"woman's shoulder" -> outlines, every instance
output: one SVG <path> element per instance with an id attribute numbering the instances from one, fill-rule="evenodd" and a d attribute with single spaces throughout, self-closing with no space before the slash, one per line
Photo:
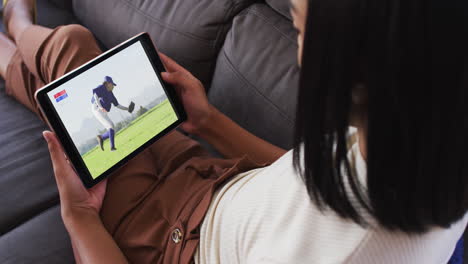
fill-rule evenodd
<path id="1" fill-rule="evenodd" d="M 319 209 L 315 202 L 310 197 L 304 182 L 293 166 L 293 152 L 289 151 L 281 158 L 270 166 L 246 174 L 231 200 L 223 220 L 230 222 L 226 226 L 237 226 L 232 231 L 236 233 L 237 241 L 255 241 L 251 246 L 245 248 L 249 261 L 256 262 L 267 256 L 273 259 L 287 259 L 291 261 L 291 256 L 301 256 L 297 263 L 313 261 L 319 263 L 316 258 L 322 258 L 333 263 L 374 263 L 365 260 L 392 259 L 400 263 L 411 263 L 410 260 L 431 259 L 425 257 L 424 248 L 432 248 L 431 257 L 437 259 L 445 258 L 458 233 L 463 233 L 468 217 L 449 229 L 434 229 L 421 236 L 410 236 L 403 233 L 387 231 L 377 224 L 363 227 L 349 220 L 342 218 L 330 209 Z M 358 142 L 354 142 L 349 151 L 350 162 L 354 163 L 358 174 L 365 178 L 365 162 L 359 153 Z M 437 238 L 444 240 L 444 250 L 439 242 L 431 242 Z M 381 257 L 375 259 L 373 253 Z"/>
<path id="2" fill-rule="evenodd" d="M 329 209 L 320 210 L 311 199 L 304 182 L 299 174 L 293 166 L 293 152 L 289 151 L 273 164 L 268 167 L 241 175 L 241 181 L 235 190 L 235 195 L 230 197 L 229 205 L 223 215 L 226 226 L 235 226 L 235 231 L 238 241 L 256 241 L 251 247 L 245 249 L 250 263 L 261 261 L 263 257 L 268 256 L 275 260 L 288 259 L 290 263 L 302 263 L 315 261 L 317 257 L 324 257 L 332 263 L 342 263 L 365 237 L 368 231 L 353 222 L 342 219 L 333 211 Z M 302 256 L 299 258 L 292 261 L 291 256 Z"/>

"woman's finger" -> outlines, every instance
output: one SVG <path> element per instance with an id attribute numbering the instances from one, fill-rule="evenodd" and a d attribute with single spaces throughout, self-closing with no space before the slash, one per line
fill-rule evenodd
<path id="1" fill-rule="evenodd" d="M 172 73 L 167 72 L 163 72 L 161 75 L 164 80 L 168 83 L 173 85 L 180 93 L 182 89 L 186 87 L 190 87 L 191 83 L 189 82 L 194 81 L 188 78 L 187 78 L 186 74 L 185 74 L 181 72 L 170 72 Z"/>
<path id="2" fill-rule="evenodd" d="M 65 164 L 67 164 L 67 161 L 63 152 L 54 133 L 53 133 L 49 131 L 45 131 L 44 130 L 43 135 L 46 140 L 47 141 L 50 154 L 53 164 L 54 167 L 60 168 Z"/>
<path id="3" fill-rule="evenodd" d="M 166 55 L 160 52 L 158 53 L 163 63 L 163 64 L 168 72 L 178 72 L 178 71 L 186 73 L 187 71 L 186 69 L 181 66 L 176 62 L 172 59 L 170 58 Z"/>
<path id="4" fill-rule="evenodd" d="M 55 134 L 49 131 L 43 131 L 43 135 L 47 142 L 53 166 L 54 172 L 58 185 L 61 186 L 63 182 L 63 178 L 64 174 L 70 170 L 70 166 L 61 147 Z"/>
<path id="5" fill-rule="evenodd" d="M 51 158 L 53 165 L 54 173 L 56 181 L 60 195 L 62 201 L 65 201 L 71 197 L 74 199 L 85 199 L 84 196 L 86 196 L 86 190 L 77 174 L 75 172 L 69 163 L 57 138 L 55 134 L 49 131 L 46 131 L 42 134 L 48 143 L 49 150 Z"/>

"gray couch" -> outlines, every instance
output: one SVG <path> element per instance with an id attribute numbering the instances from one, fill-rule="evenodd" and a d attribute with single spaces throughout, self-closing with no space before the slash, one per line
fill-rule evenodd
<path id="1" fill-rule="evenodd" d="M 103 48 L 109 48 L 142 31 L 149 32 L 160 50 L 172 57 L 191 71 L 206 85 L 211 103 L 251 132 L 284 148 L 291 148 L 298 75 L 296 64 L 296 37 L 289 14 L 287 0 L 258 1 L 254 0 L 102 0 L 38 0 L 39 14 L 39 24 L 54 27 L 62 24 L 79 23 L 89 28 L 100 42 Z M 40 133 L 46 128 L 35 115 L 5 95 L 3 80 L 0 85 L 0 263 L 67 263 L 74 262 L 68 236 L 60 218 L 59 201 L 47 149 Z"/>

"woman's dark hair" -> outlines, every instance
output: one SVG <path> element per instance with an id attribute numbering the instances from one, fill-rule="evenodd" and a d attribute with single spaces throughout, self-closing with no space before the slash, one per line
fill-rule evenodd
<path id="1" fill-rule="evenodd" d="M 341 216 L 364 226 L 368 223 L 363 216 L 363 212 L 369 213 L 386 229 L 403 231 L 409 233 L 422 233 L 432 226 L 447 227 L 464 216 L 468 207 L 468 0 L 309 0 L 297 112 L 294 157 L 294 165 L 304 178 L 311 199 L 322 209 L 328 206 Z M 367 181 L 362 185 L 350 167 L 347 157 L 347 134 L 352 103 L 352 92 L 357 83 L 364 84 L 367 101 L 365 112 L 367 155 Z"/>

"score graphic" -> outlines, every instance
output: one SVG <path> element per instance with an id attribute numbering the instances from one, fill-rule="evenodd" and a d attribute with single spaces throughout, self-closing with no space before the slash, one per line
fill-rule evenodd
<path id="1" fill-rule="evenodd" d="M 63 90 L 58 93 L 54 95 L 54 97 L 57 103 L 67 98 L 68 98 L 68 94 L 67 94 L 66 90 Z"/>

